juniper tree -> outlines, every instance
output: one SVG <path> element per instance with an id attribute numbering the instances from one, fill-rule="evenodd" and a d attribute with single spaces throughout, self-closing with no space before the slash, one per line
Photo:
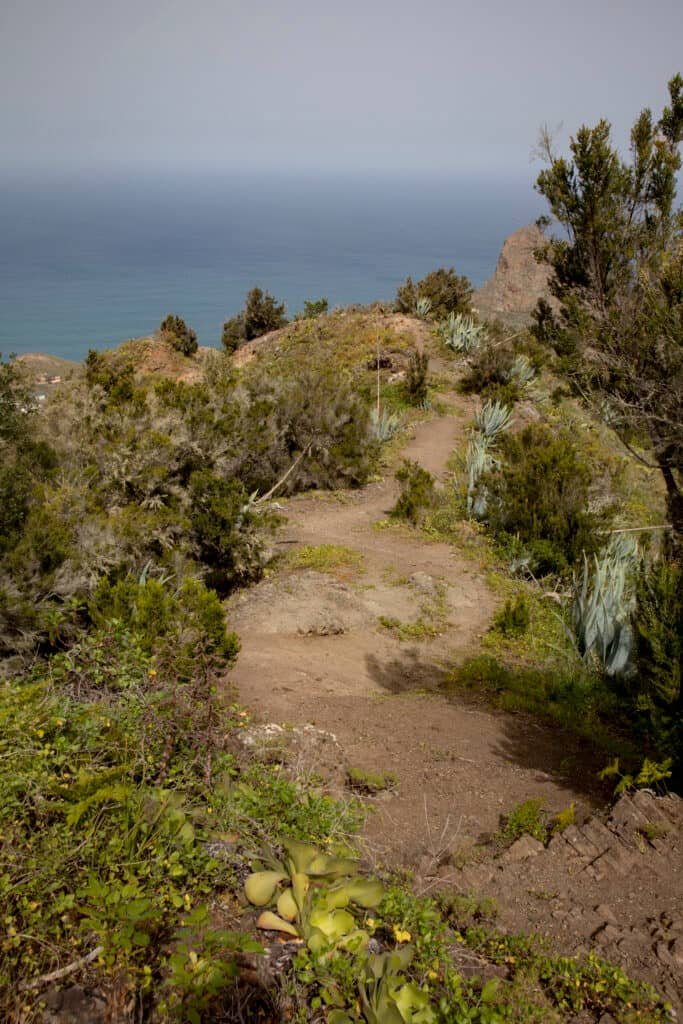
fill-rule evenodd
<path id="1" fill-rule="evenodd" d="M 676 74 L 668 84 L 670 103 L 656 121 L 648 108 L 642 111 L 631 128 L 629 160 L 622 157 L 612 143 L 610 123 L 603 119 L 593 128 L 582 126 L 570 142 L 571 158 L 557 156 L 548 133 L 542 134 L 541 147 L 548 166 L 539 175 L 535 186 L 548 202 L 551 214 L 564 230 L 564 237 L 550 238 L 540 256 L 554 269 L 550 288 L 558 304 L 554 312 L 546 302 L 537 307 L 536 332 L 571 360 L 572 373 L 633 454 L 662 473 L 677 548 L 683 538 L 683 419 L 681 412 L 683 392 L 683 211 L 676 209 L 676 176 L 681 167 L 679 148 L 683 135 L 683 78 Z"/>

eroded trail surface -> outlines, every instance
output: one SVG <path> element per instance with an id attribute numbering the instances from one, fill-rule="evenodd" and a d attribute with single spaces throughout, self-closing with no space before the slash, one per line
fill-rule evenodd
<path id="1" fill-rule="evenodd" d="M 376 797 L 363 835 L 370 862 L 411 867 L 418 890 L 432 893 L 437 887 L 493 897 L 501 928 L 549 935 L 565 955 L 594 948 L 633 975 L 653 983 L 679 1010 L 683 1009 L 683 802 L 673 796 L 665 806 L 621 804 L 620 819 L 600 812 L 606 794 L 595 789 L 595 770 L 603 765 L 574 739 L 520 715 L 502 714 L 444 694 L 439 685 L 449 667 L 477 651 L 498 604 L 480 568 L 451 545 L 436 543 L 405 527 L 378 528 L 395 502 L 398 488 L 390 473 L 386 479 L 351 494 L 296 497 L 286 507 L 287 521 L 278 538 L 281 551 L 326 544 L 347 547 L 361 556 L 364 573 L 343 575 L 283 567 L 257 586 L 237 596 L 229 610 L 230 624 L 241 635 L 242 651 L 230 679 L 253 714 L 252 741 L 296 771 L 316 773 L 333 789 L 343 790 L 348 767 L 396 775 L 396 784 Z M 557 812 L 575 803 L 577 824 L 545 848 L 526 835 L 501 857 L 495 846 L 476 846 L 498 828 L 501 814 L 530 798 L 540 798 L 548 811 Z M 446 459 L 461 438 L 471 411 L 462 405 L 451 414 L 418 425 L 403 454 L 417 461 L 445 483 Z"/>
<path id="2" fill-rule="evenodd" d="M 541 796 L 549 809 L 565 808 L 572 799 L 585 805 L 591 796 L 562 780 L 561 768 L 575 755 L 574 766 L 582 760 L 565 738 L 520 717 L 505 716 L 442 696 L 438 688 L 447 667 L 476 651 L 480 637 L 489 627 L 497 602 L 478 566 L 448 544 L 433 542 L 406 528 L 378 528 L 397 498 L 397 486 L 392 476 L 355 493 L 297 497 L 286 505 L 287 522 L 279 536 L 280 550 L 290 551 L 302 545 L 336 544 L 361 554 L 365 572 L 348 581 L 310 570 L 283 571 L 237 597 L 230 610 L 230 621 L 241 637 L 242 651 L 231 677 L 258 721 L 298 726 L 310 724 L 335 735 L 345 764 L 376 772 L 393 772 L 399 780 L 395 790 L 380 799 L 367 827 L 367 837 L 384 861 L 410 863 L 423 856 L 434 834 L 464 844 L 497 827 L 500 813 L 522 800 Z M 443 479 L 447 460 L 465 430 L 468 416 L 462 410 L 418 425 L 403 453 Z M 380 623 L 380 619 L 411 625 L 402 635 Z"/>

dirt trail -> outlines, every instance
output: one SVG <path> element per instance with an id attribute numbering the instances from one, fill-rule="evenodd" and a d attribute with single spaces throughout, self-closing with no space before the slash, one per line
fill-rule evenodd
<path id="1" fill-rule="evenodd" d="M 683 1012 L 683 890 L 682 801 L 652 809 L 650 827 L 642 812 L 623 802 L 615 833 L 590 813 L 605 803 L 606 793 L 595 789 L 596 760 L 586 745 L 524 716 L 499 713 L 445 695 L 438 686 L 447 668 L 477 650 L 498 603 L 479 567 L 450 545 L 431 542 L 411 529 L 377 528 L 397 498 L 397 486 L 391 476 L 350 495 L 293 498 L 286 506 L 287 521 L 278 538 L 282 551 L 330 543 L 351 548 L 362 556 L 365 573 L 345 580 L 312 570 L 284 569 L 234 599 L 228 615 L 243 644 L 231 678 L 258 723 L 249 730 L 254 743 L 286 749 L 285 761 L 297 771 L 312 771 L 333 788 L 343 789 L 348 766 L 397 776 L 395 787 L 377 796 L 364 831 L 365 854 L 377 864 L 410 867 L 417 890 L 432 893 L 436 887 L 494 897 L 500 928 L 545 934 L 564 955 L 594 948 L 634 976 L 650 982 Z M 501 857 L 493 846 L 473 848 L 497 829 L 501 814 L 532 798 L 541 798 L 547 811 L 557 812 L 574 803 L 577 826 L 554 838 L 547 850 L 526 835 Z M 450 414 L 419 425 L 403 452 L 444 480 L 447 458 L 463 435 L 472 410 L 462 404 Z M 437 623 L 437 636 L 405 641 L 379 624 L 379 616 L 410 624 Z M 647 843 L 648 826 L 660 837 Z"/>
<path id="2" fill-rule="evenodd" d="M 287 522 L 278 538 L 281 551 L 304 545 L 336 544 L 352 548 L 361 554 L 366 571 L 354 581 L 342 582 L 328 575 L 304 570 L 284 571 L 236 597 L 229 611 L 231 625 L 239 633 L 243 648 L 231 678 L 258 721 L 298 726 L 310 724 L 334 734 L 346 763 L 370 771 L 396 773 L 397 790 L 383 795 L 365 830 L 368 842 L 382 861 L 415 865 L 435 842 L 463 847 L 497 828 L 501 812 L 530 797 L 542 797 L 548 809 L 559 810 L 573 800 L 586 807 L 592 799 L 576 778 L 576 766 L 584 761 L 575 743 L 519 716 L 506 716 L 444 697 L 437 689 L 446 668 L 476 650 L 498 604 L 479 567 L 448 544 L 433 542 L 408 529 L 376 527 L 397 499 L 397 485 L 391 477 L 348 495 L 298 496 L 286 505 Z M 448 458 L 467 427 L 469 406 L 462 406 L 453 413 L 419 424 L 403 453 L 443 479 Z M 404 640 L 379 624 L 379 616 L 407 623 L 435 622 L 438 636 Z M 570 765 L 575 776 L 571 784 L 562 777 Z"/>

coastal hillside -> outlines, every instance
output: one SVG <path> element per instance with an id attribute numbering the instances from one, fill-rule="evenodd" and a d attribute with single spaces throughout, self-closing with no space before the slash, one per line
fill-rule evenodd
<path id="1" fill-rule="evenodd" d="M 681 758 L 674 679 L 680 594 L 665 481 L 633 456 L 576 384 L 575 367 L 537 331 L 474 312 L 478 301 L 465 277 L 444 268 L 400 288 L 395 304 L 328 310 L 322 300 L 289 324 L 259 288 L 255 337 L 246 313 L 224 332 L 224 351 L 202 349 L 180 316 L 167 317 L 156 334 L 89 357 L 69 373 L 31 359 L 1 364 L 3 525 L 0 569 L 2 893 L 6 914 L 0 996 L 7 1021 L 170 1021 L 445 1022 L 655 1022 L 683 1009 L 680 968 L 683 930 Z M 512 295 L 503 259 L 488 295 Z M 61 378 L 36 401 L 37 375 Z"/>

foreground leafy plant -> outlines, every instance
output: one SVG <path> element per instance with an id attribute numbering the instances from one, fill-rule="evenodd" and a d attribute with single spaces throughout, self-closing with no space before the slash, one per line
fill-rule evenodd
<path id="1" fill-rule="evenodd" d="M 0 1004 L 6 1019 L 13 1019 L 14 1000 L 21 988 L 39 991 L 45 969 L 85 957 L 98 949 L 99 970 L 111 978 L 123 976 L 143 1001 L 148 972 L 161 979 L 169 969 L 169 948 L 183 929 L 199 923 L 189 912 L 208 915 L 207 896 L 230 875 L 226 865 L 210 856 L 205 839 L 226 823 L 212 812 L 214 782 L 232 763 L 225 747 L 227 717 L 220 718 L 213 693 L 215 663 L 199 644 L 193 647 L 191 672 L 182 646 L 171 642 L 153 657 L 133 634 L 120 629 L 95 633 L 70 652 L 36 668 L 29 680 L 5 682 L 0 690 L 0 826 L 4 839 L 0 853 L 0 892 L 9 934 L 0 951 Z M 206 965 L 205 980 L 194 993 L 213 991 L 220 977 L 212 953 L 197 933 L 192 949 Z M 221 957 L 246 945 L 243 937 L 223 935 Z M 191 1020 L 194 996 L 177 988 L 174 997 Z M 230 975 L 228 958 L 223 979 Z"/>
<path id="2" fill-rule="evenodd" d="M 270 859 L 268 868 L 252 873 L 245 882 L 245 895 L 252 904 L 261 908 L 276 902 L 278 914 L 265 910 L 257 921 L 257 928 L 277 931 L 304 938 L 310 951 L 319 954 L 339 945 L 354 951 L 364 948 L 369 941 L 369 934 L 359 927 L 353 914 L 348 908 L 352 905 L 365 909 L 376 907 L 382 899 L 384 889 L 381 883 L 358 875 L 358 861 L 323 854 L 314 846 L 296 840 L 288 839 L 283 841 L 286 857 L 281 861 Z M 279 884 L 286 881 L 291 884 L 279 891 Z"/>

